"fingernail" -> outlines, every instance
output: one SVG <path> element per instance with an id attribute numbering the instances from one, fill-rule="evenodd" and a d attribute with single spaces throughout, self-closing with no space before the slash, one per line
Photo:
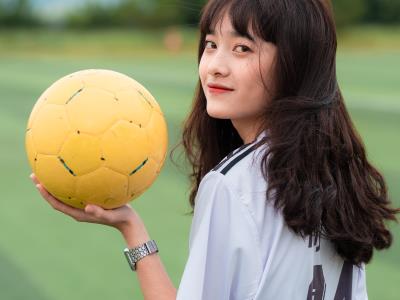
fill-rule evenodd
<path id="1" fill-rule="evenodd" d="M 40 186 L 39 184 L 38 184 L 36 184 L 36 188 L 38 188 L 39 190 Z"/>

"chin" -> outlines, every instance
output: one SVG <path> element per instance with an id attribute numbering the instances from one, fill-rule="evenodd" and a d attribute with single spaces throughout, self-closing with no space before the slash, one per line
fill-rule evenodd
<path id="1" fill-rule="evenodd" d="M 224 105 L 220 105 L 223 103 L 213 103 L 212 101 L 208 101 L 206 106 L 207 114 L 211 117 L 219 119 L 230 119 L 231 117 L 231 115 L 229 113 L 229 112 Z"/>
<path id="2" fill-rule="evenodd" d="M 207 114 L 211 117 L 218 119 L 230 119 L 230 117 L 225 111 L 209 109 L 207 107 Z"/>

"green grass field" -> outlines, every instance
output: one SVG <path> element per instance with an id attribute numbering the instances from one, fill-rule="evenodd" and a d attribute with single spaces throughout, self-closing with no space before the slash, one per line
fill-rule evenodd
<path id="1" fill-rule="evenodd" d="M 36 100 L 43 90 L 60 77 L 81 69 L 94 68 L 108 68 L 130 75 L 147 87 L 159 102 L 167 118 L 171 149 L 178 140 L 182 122 L 190 107 L 197 76 L 196 56 L 192 46 L 187 46 L 181 55 L 171 54 L 157 50 L 157 43 L 148 42 L 149 52 L 144 45 L 136 46 L 137 42 L 127 43 L 128 36 L 123 34 L 115 39 L 116 50 L 106 53 L 92 45 L 101 45 L 98 39 L 81 40 L 79 35 L 68 34 L 66 38 L 36 34 L 0 34 L 0 89 L 1 93 L 0 126 L 1 145 L 0 150 L 1 177 L 0 226 L 0 298 L 9 300 L 24 299 L 40 300 L 97 299 L 143 299 L 136 276 L 130 270 L 121 251 L 125 246 L 121 236 L 113 229 L 99 225 L 78 223 L 62 214 L 52 210 L 40 196 L 28 177 L 31 172 L 25 155 L 24 135 L 29 114 Z M 400 207 L 400 160 L 398 156 L 400 148 L 400 105 L 398 101 L 400 94 L 399 74 L 400 64 L 400 47 L 387 49 L 340 49 L 338 56 L 338 73 L 340 84 L 353 119 L 365 142 L 370 160 L 383 172 L 388 182 L 390 194 L 396 205 Z M 188 253 L 188 241 L 191 218 L 183 215 L 189 210 L 187 198 L 189 185 L 185 176 L 168 159 L 161 174 L 152 187 L 132 204 L 144 221 L 152 238 L 156 240 L 160 249 L 160 255 L 174 283 L 178 287 Z M 367 265 L 367 275 L 369 298 L 373 300 L 395 300 L 400 298 L 400 225 L 392 224 L 395 240 L 391 250 L 376 253 L 371 264 Z M 50 41 L 58 42 L 61 47 L 44 46 Z M 107 35 L 102 37 L 107 43 L 106 48 L 112 46 Z M 16 40 L 10 41 L 12 35 Z"/>

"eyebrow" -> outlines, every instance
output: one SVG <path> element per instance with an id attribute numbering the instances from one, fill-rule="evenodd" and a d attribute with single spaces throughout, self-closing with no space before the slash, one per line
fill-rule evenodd
<path id="1" fill-rule="evenodd" d="M 241 34 L 236 31 L 229 31 L 228 34 L 232 37 L 240 37 L 245 38 L 253 42 L 255 41 L 253 37 L 251 35 L 247 34 L 241 35 L 243 34 Z M 215 30 L 211 29 L 209 32 L 209 34 L 215 35 Z"/>

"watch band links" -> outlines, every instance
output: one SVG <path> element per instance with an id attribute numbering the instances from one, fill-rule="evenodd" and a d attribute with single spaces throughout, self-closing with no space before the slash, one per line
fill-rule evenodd
<path id="1" fill-rule="evenodd" d="M 137 247 L 130 249 L 126 248 L 124 249 L 124 253 L 130 266 L 133 271 L 136 271 L 137 268 L 136 265 L 138 261 L 148 255 L 158 252 L 158 248 L 154 240 L 151 240 Z"/>

